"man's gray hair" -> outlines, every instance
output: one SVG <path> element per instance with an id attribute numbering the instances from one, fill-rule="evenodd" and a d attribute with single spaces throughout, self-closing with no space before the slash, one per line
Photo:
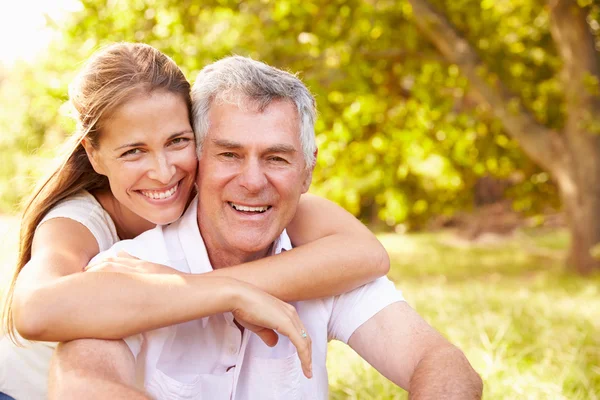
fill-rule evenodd
<path id="1" fill-rule="evenodd" d="M 273 100 L 287 100 L 294 103 L 298 112 L 300 140 L 307 168 L 312 168 L 315 163 L 316 146 L 314 128 L 316 116 L 315 99 L 299 78 L 292 74 L 270 66 L 264 63 L 240 56 L 230 56 L 208 65 L 201 70 L 197 77 L 192 89 L 193 116 L 194 128 L 199 156 L 206 135 L 210 126 L 209 111 L 213 101 L 217 100 L 235 104 L 241 108 L 248 105 L 248 101 L 260 111 L 264 110 Z"/>

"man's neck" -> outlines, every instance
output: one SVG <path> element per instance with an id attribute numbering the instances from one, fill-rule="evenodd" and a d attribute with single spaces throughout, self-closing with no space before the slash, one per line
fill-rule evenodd
<path id="1" fill-rule="evenodd" d="M 245 254 L 235 254 L 230 251 L 222 250 L 218 250 L 212 249 L 207 245 L 207 250 L 210 261 L 213 269 L 217 269 L 224 268 L 249 262 L 257 260 L 266 257 L 268 254 L 268 250 L 257 253 L 251 255 Z"/>
<path id="2" fill-rule="evenodd" d="M 223 245 L 215 242 L 209 234 L 204 235 L 201 228 L 200 232 L 204 242 L 212 268 L 216 270 L 217 269 L 224 268 L 249 262 L 264 258 L 271 254 L 273 246 L 273 243 L 267 248 L 263 250 L 251 253 L 239 250 L 229 246 L 226 248 L 222 246 Z"/>

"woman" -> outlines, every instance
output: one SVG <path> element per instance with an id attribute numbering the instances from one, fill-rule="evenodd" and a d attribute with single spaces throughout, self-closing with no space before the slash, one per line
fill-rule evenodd
<path id="1" fill-rule="evenodd" d="M 25 208 L 22 226 L 19 261 L 7 298 L 4 316 L 5 331 L 16 339 L 15 327 L 27 340 L 64 341 L 89 337 L 114 339 L 201 317 L 203 304 L 194 304 L 194 294 L 203 287 L 203 276 L 191 276 L 184 289 L 173 292 L 159 274 L 134 274 L 107 272 L 110 268 L 98 268 L 98 272 L 81 273 L 95 254 L 108 248 L 116 241 L 134 237 L 158 224 L 167 224 L 179 218 L 192 197 L 197 163 L 191 121 L 190 87 L 179 68 L 166 56 L 147 45 L 120 43 L 101 50 L 91 58 L 70 89 L 70 99 L 79 115 L 78 128 L 64 162 L 40 187 Z M 250 285 L 239 283 L 239 290 L 249 296 L 262 296 L 262 291 L 285 301 L 295 301 L 339 294 L 359 286 L 387 272 L 389 261 L 384 249 L 369 231 L 345 211 L 325 200 L 311 196 L 302 199 L 296 215 L 287 230 L 296 249 L 280 255 L 204 274 L 244 281 Z M 46 370 L 53 345 L 36 344 L 34 349 L 16 349 L 4 338 L 1 347 L 0 390 L 16 398 L 44 398 Z M 107 262 L 118 264 L 123 271 L 129 268 L 156 272 L 156 266 L 125 257 Z M 34 371 L 30 366 L 33 358 L 39 367 Z M 168 295 L 169 302 L 161 302 Z"/>

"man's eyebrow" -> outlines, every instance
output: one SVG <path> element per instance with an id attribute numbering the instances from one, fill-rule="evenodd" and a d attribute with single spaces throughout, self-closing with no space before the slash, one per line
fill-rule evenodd
<path id="1" fill-rule="evenodd" d="M 266 149 L 265 153 L 294 153 L 297 151 L 294 146 L 286 144 L 276 144 L 271 146 Z M 233 141 L 222 139 L 212 139 L 213 144 L 219 147 L 233 150 L 242 148 L 243 146 L 241 143 Z"/>
<path id="2" fill-rule="evenodd" d="M 135 143 L 130 143 L 122 145 L 114 149 L 114 151 L 117 151 L 124 148 L 144 146 L 146 144 L 143 142 L 133 142 Z M 185 134 L 190 133 L 194 134 L 192 130 L 186 130 L 174 133 L 167 138 L 167 141 L 171 140 L 179 136 Z"/>
<path id="3" fill-rule="evenodd" d="M 229 149 L 238 149 L 242 147 L 240 143 L 228 140 L 222 139 L 212 139 L 213 144 L 219 147 Z"/>
<path id="4" fill-rule="evenodd" d="M 291 145 L 285 144 L 277 144 L 272 146 L 271 146 L 267 149 L 266 153 L 294 153 L 297 151 L 295 147 Z"/>

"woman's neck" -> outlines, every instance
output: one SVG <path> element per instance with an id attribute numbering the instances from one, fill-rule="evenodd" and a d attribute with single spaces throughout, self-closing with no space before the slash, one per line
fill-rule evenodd
<path id="1" fill-rule="evenodd" d="M 149 222 L 122 205 L 108 189 L 104 191 L 96 191 L 92 193 L 101 205 L 110 216 L 116 228 L 118 237 L 122 240 L 131 239 L 146 231 L 155 227 L 155 224 Z"/>

